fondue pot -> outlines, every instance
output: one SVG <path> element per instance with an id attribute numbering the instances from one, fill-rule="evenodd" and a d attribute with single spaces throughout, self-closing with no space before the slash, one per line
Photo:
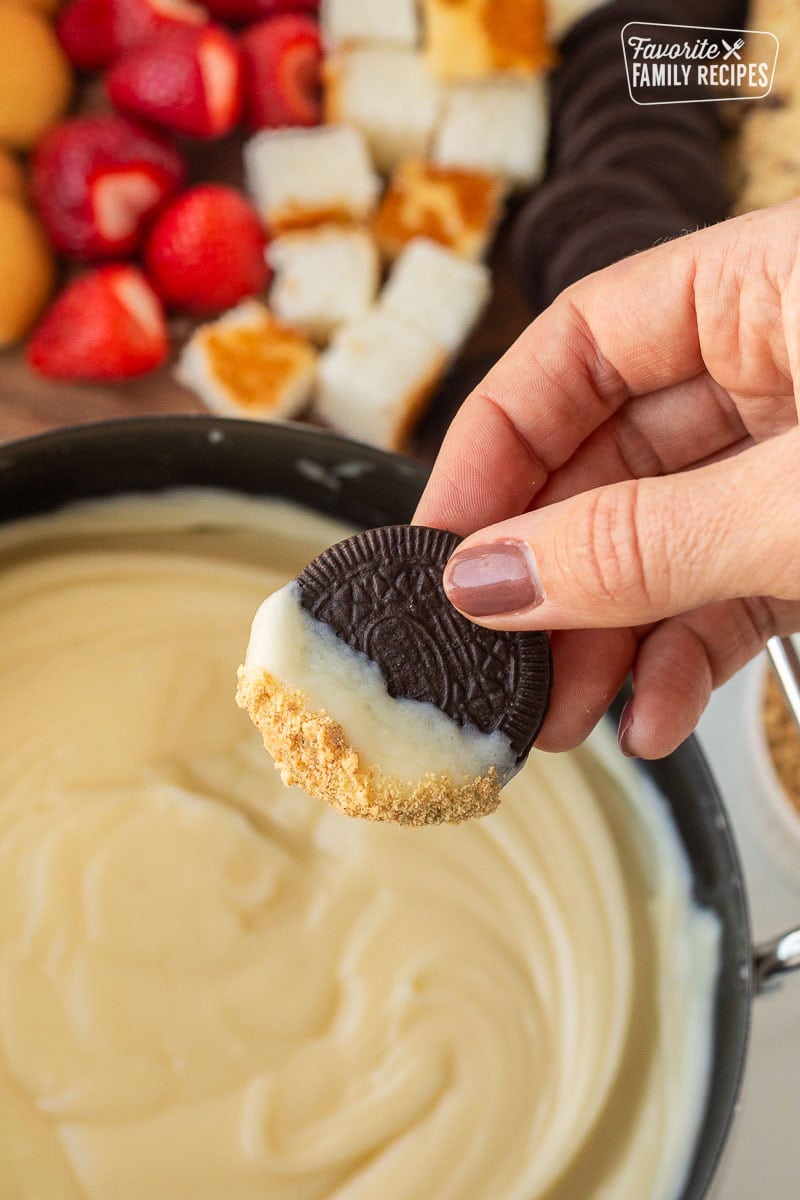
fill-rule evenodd
<path id="1" fill-rule="evenodd" d="M 121 421 L 67 429 L 0 447 L 0 521 L 5 522 L 52 511 L 74 501 L 182 487 L 216 488 L 258 496 L 288 499 L 361 528 L 409 521 L 426 480 L 425 469 L 414 462 L 305 427 L 268 425 L 194 416 Z M 753 951 L 744 881 L 725 809 L 696 739 L 692 737 L 664 761 L 638 764 L 666 800 L 692 868 L 696 901 L 718 915 L 722 930 L 720 968 L 716 994 L 712 1072 L 706 1104 L 682 1200 L 699 1200 L 706 1195 L 724 1146 L 737 1101 L 747 1049 L 751 1005 L 757 992 L 782 974 L 800 966 L 800 929 Z"/>

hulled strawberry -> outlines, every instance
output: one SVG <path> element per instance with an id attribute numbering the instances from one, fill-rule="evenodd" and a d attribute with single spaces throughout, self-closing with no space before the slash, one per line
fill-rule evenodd
<path id="1" fill-rule="evenodd" d="M 128 265 L 109 265 L 80 277 L 66 287 L 35 330 L 28 344 L 27 353 L 31 366 L 43 375 L 57 379 L 118 380 L 143 374 L 160 366 L 168 354 L 168 338 L 164 314 L 159 300 L 140 271 Z"/>
<path id="2" fill-rule="evenodd" d="M 123 56 L 110 70 L 106 83 L 108 94 L 113 104 L 122 112 L 148 120 L 168 130 L 198 138 L 212 138 L 228 132 L 239 122 L 242 108 L 242 73 L 239 47 L 231 35 L 220 26 L 208 24 L 201 27 L 177 27 L 162 34 L 159 38 Z"/>
<path id="3" fill-rule="evenodd" d="M 75 118 L 54 127 L 40 140 L 33 157 L 31 183 L 33 197 L 54 247 L 63 253 L 85 260 L 127 255 L 138 247 L 144 222 L 182 185 L 186 167 L 180 154 L 167 141 L 123 117 L 102 115 Z"/>
<path id="4" fill-rule="evenodd" d="M 303 13 L 314 17 L 319 12 L 319 0 L 206 0 L 206 6 L 212 15 L 224 21 L 243 22 L 255 21 L 288 13 Z"/>
<path id="5" fill-rule="evenodd" d="M 263 292 L 270 276 L 264 256 L 264 235 L 256 212 L 237 190 L 220 185 L 202 185 L 188 191 L 176 199 L 159 215 L 146 240 L 144 256 L 147 272 L 161 298 L 170 306 L 194 313 L 211 314 L 230 308 L 244 298 Z"/>
<path id="6" fill-rule="evenodd" d="M 72 0 L 59 16 L 56 27 L 58 36 L 67 55 L 75 66 L 84 70 L 102 70 L 124 53 L 146 43 L 166 31 L 175 27 L 203 25 L 208 19 L 207 10 L 189 0 Z"/>
<path id="7" fill-rule="evenodd" d="M 248 123 L 253 128 L 316 125 L 321 119 L 321 98 L 320 75 L 322 56 L 320 32 L 317 24 L 305 15 L 288 14 L 255 24 L 243 34 L 241 42 L 244 59 L 245 104 Z"/>

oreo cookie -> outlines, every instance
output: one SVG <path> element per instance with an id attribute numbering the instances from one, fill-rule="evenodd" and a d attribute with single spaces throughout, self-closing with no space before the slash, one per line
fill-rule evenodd
<path id="1" fill-rule="evenodd" d="M 576 232 L 551 259 L 544 277 L 542 292 L 545 303 L 551 303 L 561 291 L 585 276 L 609 266 L 620 260 L 684 233 L 681 216 L 669 211 L 651 212 L 636 210 L 620 210 L 615 213 Z"/>
<path id="2" fill-rule="evenodd" d="M 617 104 L 629 98 L 627 76 L 622 62 L 611 61 L 606 63 L 599 69 L 586 71 L 583 67 L 573 72 L 569 63 L 562 76 L 554 75 L 551 93 L 551 118 L 560 139 L 569 135 L 571 131 L 580 127 L 585 119 L 608 106 Z"/>
<path id="3" fill-rule="evenodd" d="M 511 236 L 510 249 L 513 269 L 520 285 L 535 310 L 540 311 L 553 299 L 552 288 L 548 283 L 551 263 L 555 255 L 585 229 L 615 214 L 662 214 L 670 225 L 684 226 L 692 221 L 674 200 L 669 188 L 654 179 L 632 170 L 587 170 L 557 176 L 540 188 L 524 206 L 517 217 Z"/>
<path id="4" fill-rule="evenodd" d="M 593 166 L 606 169 L 631 169 L 644 162 L 652 179 L 670 192 L 677 205 L 693 215 L 695 224 L 713 224 L 728 216 L 730 204 L 721 149 L 713 151 L 687 137 L 679 130 L 662 127 L 643 130 L 626 130 L 595 145 L 588 157 Z"/>
<path id="5" fill-rule="evenodd" d="M 600 75 L 613 75 L 619 80 L 620 94 L 628 95 L 627 74 L 619 30 L 608 29 L 583 42 L 568 56 L 564 56 L 552 74 L 550 84 L 551 110 L 554 117 L 558 121 L 564 103 L 577 91 Z"/>
<path id="6" fill-rule="evenodd" d="M 336 544 L 313 561 L 297 578 L 301 605 L 309 615 L 324 623 L 352 649 L 364 654 L 379 667 L 391 697 L 431 703 L 462 727 L 468 725 L 484 734 L 502 733 L 507 739 L 518 764 L 528 755 L 547 714 L 552 680 L 552 663 L 549 640 L 545 633 L 494 632 L 473 624 L 454 609 L 442 588 L 443 569 L 461 540 L 454 534 L 426 527 L 402 525 L 370 530 Z"/>
<path id="7" fill-rule="evenodd" d="M 713 158 L 718 155 L 720 139 L 720 126 L 709 105 L 667 105 L 653 108 L 636 106 L 627 95 L 615 102 L 604 105 L 568 129 L 565 123 L 558 123 L 555 132 L 554 159 L 558 169 L 563 170 L 590 162 L 599 162 L 604 148 L 611 138 L 626 133 L 638 136 L 643 147 L 647 139 L 663 132 L 674 133 L 686 143 L 695 145 Z"/>
<path id="8" fill-rule="evenodd" d="M 613 31 L 619 41 L 622 29 L 629 21 L 675 23 L 676 0 L 612 0 L 590 11 L 570 28 L 558 46 L 560 59 L 566 60 L 576 53 L 580 47 L 589 42 L 594 42 L 602 34 L 609 30 Z"/>

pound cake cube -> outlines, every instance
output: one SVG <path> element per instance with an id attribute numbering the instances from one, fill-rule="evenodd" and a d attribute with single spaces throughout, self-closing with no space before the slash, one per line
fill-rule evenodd
<path id="1" fill-rule="evenodd" d="M 386 174 L 403 158 L 427 154 L 432 142 L 442 107 L 442 89 L 425 65 L 422 55 L 411 50 L 393 47 L 355 47 L 340 51 L 327 60 L 324 71 L 326 121 L 353 125 L 363 132 L 377 168 Z"/>
<path id="2" fill-rule="evenodd" d="M 423 0 L 426 56 L 432 70 L 441 78 L 450 81 L 485 78 L 499 72 L 530 74 L 552 63 L 552 57 L 547 38 L 545 0 L 517 0 L 501 3 L 495 0 Z"/>
<path id="3" fill-rule="evenodd" d="M 176 370 L 176 378 L 198 395 L 211 411 L 224 415 L 262 420 L 288 419 L 297 415 L 308 403 L 316 376 L 316 352 L 304 335 L 279 323 L 261 303 L 249 301 L 236 307 L 217 320 L 199 327 L 183 349 Z"/>
<path id="4" fill-rule="evenodd" d="M 486 253 L 502 214 L 505 188 L 499 179 L 486 173 L 445 167 L 419 159 L 408 159 L 394 172 L 379 208 L 373 227 L 381 251 L 388 259 L 394 259 L 412 239 L 423 236 L 449 248 L 464 258 L 478 260 Z"/>
<path id="5" fill-rule="evenodd" d="M 367 219 L 373 212 L 380 189 L 380 182 L 373 169 L 365 140 L 358 129 L 342 125 L 326 125 L 317 127 L 268 130 L 258 133 L 245 144 L 245 167 L 249 190 L 267 228 L 274 234 L 308 227 L 328 221 L 358 222 Z"/>
<path id="6" fill-rule="evenodd" d="M 381 43 L 413 48 L 418 45 L 420 38 L 420 28 L 416 0 L 322 0 L 320 8 L 320 20 L 326 48 L 333 49 L 345 45 L 369 43 Z"/>
<path id="7" fill-rule="evenodd" d="M 380 299 L 380 308 L 398 318 L 425 330 L 451 358 L 458 352 L 485 308 L 491 293 L 491 272 L 485 265 L 467 261 L 429 239 L 419 238 L 410 243 L 396 262 Z"/>
<path id="8" fill-rule="evenodd" d="M 268 261 L 274 272 L 274 281 L 269 298 L 270 307 L 279 320 L 302 330 L 316 342 L 324 344 L 339 325 L 362 316 L 372 306 L 380 281 L 380 259 L 374 238 L 363 228 L 338 225 L 324 225 L 313 229 L 285 234 L 273 240 L 267 251 Z"/>
<path id="9" fill-rule="evenodd" d="M 401 450 L 427 403 L 446 365 L 446 355 L 433 337 L 423 329 L 409 324 L 380 308 L 374 308 L 357 322 L 340 327 L 327 350 L 321 354 L 319 362 L 319 382 L 314 412 L 324 421 L 338 431 L 361 441 L 390 450 Z"/>
<path id="10" fill-rule="evenodd" d="M 456 84 L 447 89 L 443 118 L 434 147 L 433 158 L 440 165 L 495 174 L 514 187 L 524 187 L 539 181 L 544 174 L 549 133 L 547 90 L 544 76 L 540 74 L 530 79 L 507 78 L 471 84 Z"/>

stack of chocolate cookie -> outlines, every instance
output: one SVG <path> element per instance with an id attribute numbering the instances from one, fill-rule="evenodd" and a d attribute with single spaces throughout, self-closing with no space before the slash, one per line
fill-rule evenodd
<path id="1" fill-rule="evenodd" d="M 718 104 L 702 103 L 638 105 L 631 99 L 621 40 L 622 29 L 629 21 L 710 26 L 735 29 L 744 25 L 746 5 L 739 0 L 615 0 L 591 12 L 571 29 L 559 47 L 560 64 L 552 77 L 550 169 L 547 182 L 531 197 L 518 216 L 511 243 L 514 267 L 523 290 L 537 312 L 547 306 L 563 289 L 585 275 L 688 230 L 725 219 L 730 207 L 722 151 L 723 131 Z"/>

